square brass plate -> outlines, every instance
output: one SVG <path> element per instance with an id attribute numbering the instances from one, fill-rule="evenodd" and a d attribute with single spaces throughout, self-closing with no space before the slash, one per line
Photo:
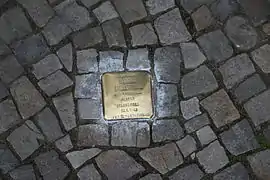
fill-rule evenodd
<path id="1" fill-rule="evenodd" d="M 153 114 L 151 90 L 151 78 L 148 72 L 141 72 L 125 72 L 109 73 L 105 73 L 102 77 L 103 96 L 104 110 L 104 115 L 106 120 L 126 119 L 143 118 L 150 118 Z"/>

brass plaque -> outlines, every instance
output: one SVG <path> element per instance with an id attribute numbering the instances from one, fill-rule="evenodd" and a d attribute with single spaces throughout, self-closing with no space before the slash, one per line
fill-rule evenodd
<path id="1" fill-rule="evenodd" d="M 105 120 L 127 119 L 142 118 L 150 118 L 153 114 L 152 102 L 151 89 L 151 78 L 148 72 L 141 72 L 125 72 L 109 73 L 105 73 L 102 77 L 103 94 L 104 112 Z"/>

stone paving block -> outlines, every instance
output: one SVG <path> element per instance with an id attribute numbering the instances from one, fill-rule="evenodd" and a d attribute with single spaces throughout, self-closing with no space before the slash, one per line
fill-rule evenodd
<path id="1" fill-rule="evenodd" d="M 34 170 L 32 165 L 24 165 L 22 166 L 21 166 L 15 169 L 10 172 L 9 171 L 9 176 L 14 180 L 36 180 L 36 178 Z"/>
<path id="2" fill-rule="evenodd" d="M 116 51 L 102 51 L 104 52 L 100 52 L 100 56 L 99 69 L 101 73 L 107 72 L 118 71 L 123 71 L 124 69 L 123 64 L 123 60 L 124 54 L 122 52 Z"/>
<path id="3" fill-rule="evenodd" d="M 181 53 L 179 48 L 175 47 L 162 47 L 164 48 L 159 48 L 155 50 L 154 61 L 154 69 L 156 76 L 158 82 L 167 82 L 178 83 L 180 80 L 181 75 L 180 74 L 180 68 L 182 59 L 181 58 Z"/>
<path id="4" fill-rule="evenodd" d="M 22 159 L 20 160 L 24 160 L 29 157 L 32 153 L 38 149 L 41 145 L 39 141 L 42 140 L 44 140 L 44 137 L 32 121 L 26 121 L 26 123 L 14 130 L 7 138 L 7 140 L 11 145 L 15 151 L 19 156 Z"/>
<path id="5" fill-rule="evenodd" d="M 43 97 L 41 95 L 36 89 L 30 81 L 24 76 L 14 82 L 13 83 L 10 88 L 10 91 L 13 97 L 17 104 L 18 109 L 23 119 L 26 119 L 32 116 L 42 109 L 46 104 Z"/>
<path id="6" fill-rule="evenodd" d="M 133 0 L 115 0 L 111 1 L 113 2 L 116 8 L 116 9 L 121 17 L 125 23 L 126 24 L 128 24 L 141 19 L 147 16 L 147 13 L 144 6 L 142 1 L 140 0 L 135 1 Z"/>
<path id="7" fill-rule="evenodd" d="M 185 101 L 180 101 L 180 105 L 182 114 L 185 119 L 187 119 L 187 120 L 192 118 L 196 116 L 201 114 L 199 102 L 199 99 L 196 97 L 194 97 Z"/>
<path id="8" fill-rule="evenodd" d="M 205 61 L 206 61 L 206 57 L 204 55 L 200 50 L 197 44 L 195 43 L 181 43 L 180 45 L 183 58 L 184 62 L 184 65 L 186 69 L 194 69 L 198 67 L 200 65 Z"/>
<path id="9" fill-rule="evenodd" d="M 246 111 L 251 119 L 255 126 L 259 126 L 261 124 L 270 120 L 270 90 L 268 90 L 251 99 L 246 103 L 245 102 L 244 107 Z"/>
<path id="10" fill-rule="evenodd" d="M 145 176 L 141 178 L 139 179 L 141 180 L 162 180 L 162 177 L 158 174 L 149 174 Z"/>
<path id="11" fill-rule="evenodd" d="M 218 88 L 218 85 L 216 80 L 211 70 L 207 68 L 207 67 L 203 65 L 191 72 L 183 76 L 181 83 L 181 87 L 183 95 L 185 98 L 195 96 L 202 94 L 210 93 Z"/>
<path id="12" fill-rule="evenodd" d="M 243 79 L 249 75 L 250 75 L 255 72 L 255 69 L 252 62 L 249 58 L 247 54 L 241 54 L 239 55 L 238 55 L 225 62 L 222 66 L 220 66 L 219 70 L 222 75 L 225 86 L 229 89 L 230 89 L 243 80 Z"/>
<path id="13" fill-rule="evenodd" d="M 75 106 L 72 94 L 70 93 L 69 93 L 53 98 L 54 107 L 55 106 L 60 118 L 63 125 L 66 131 L 70 131 L 72 129 L 76 127 L 75 107 Z"/>
<path id="14" fill-rule="evenodd" d="M 191 36 L 184 23 L 180 14 L 179 10 L 176 8 L 164 14 L 159 17 L 154 21 L 154 25 L 155 27 L 161 43 L 165 45 L 182 42 L 186 42 L 190 40 L 191 40 Z"/>
<path id="15" fill-rule="evenodd" d="M 73 85 L 73 81 L 64 73 L 60 70 L 57 71 L 44 79 L 40 80 L 38 84 L 43 91 L 49 96 L 51 96 L 66 88 L 67 88 Z"/>
<path id="16" fill-rule="evenodd" d="M 96 4 L 102 0 L 81 0 L 81 1 L 85 6 L 89 8 L 90 7 Z"/>
<path id="17" fill-rule="evenodd" d="M 118 19 L 113 19 L 108 21 L 107 21 L 102 24 L 102 28 L 104 33 L 106 37 L 107 42 L 109 46 L 109 47 L 118 46 L 122 47 L 126 47 L 126 43 L 123 31 L 123 28 L 120 20 Z"/>
<path id="18" fill-rule="evenodd" d="M 4 41 L 0 39 L 0 55 L 6 55 L 11 54 L 11 50 L 9 48 L 4 42 Z"/>
<path id="19" fill-rule="evenodd" d="M 50 54 L 38 62 L 39 63 L 33 64 L 33 69 L 32 71 L 36 78 L 39 79 L 46 77 L 51 74 L 60 69 L 62 69 L 62 65 L 59 60 L 57 56 L 54 54 Z"/>
<path id="20" fill-rule="evenodd" d="M 178 147 L 182 153 L 184 157 L 186 157 L 190 155 L 192 153 L 197 150 L 196 143 L 196 142 L 192 136 L 188 135 L 187 136 L 180 140 L 176 142 L 176 143 Z"/>
<path id="21" fill-rule="evenodd" d="M 200 180 L 204 175 L 204 174 L 199 168 L 196 164 L 193 164 L 189 165 L 185 167 L 180 169 L 175 173 L 168 178 L 171 180 Z"/>
<path id="22" fill-rule="evenodd" d="M 216 1 L 211 4 L 211 10 L 213 14 L 218 20 L 223 21 L 228 17 L 238 11 L 239 6 L 235 0 L 218 0 L 220 1 Z"/>
<path id="23" fill-rule="evenodd" d="M 239 85 L 234 91 L 234 94 L 240 102 L 242 102 L 261 92 L 266 89 L 266 86 L 258 74 L 256 74 L 252 76 Z"/>
<path id="24" fill-rule="evenodd" d="M 198 138 L 201 144 L 202 145 L 206 145 L 215 140 L 216 138 L 217 140 L 217 138 L 216 134 L 215 134 L 210 126 L 206 126 L 200 129 L 196 132 Z"/>
<path id="25" fill-rule="evenodd" d="M 151 67 L 150 65 L 150 61 L 148 57 L 148 50 L 145 48 L 141 49 L 129 50 L 127 59 L 126 64 L 126 68 L 129 70 L 133 70 L 133 71 L 137 70 L 141 70 L 150 71 Z"/>
<path id="26" fill-rule="evenodd" d="M 82 49 L 94 46 L 103 42 L 103 38 L 102 31 L 101 27 L 97 26 L 99 27 L 92 27 L 84 30 L 80 32 L 79 32 L 73 36 L 72 40 L 76 48 L 81 49 Z"/>
<path id="27" fill-rule="evenodd" d="M 195 26 L 198 32 L 199 31 L 203 30 L 210 26 L 214 23 L 214 19 L 211 12 L 210 11 L 207 6 L 204 5 L 202 6 L 193 13 L 192 14 L 191 16 L 193 20 Z"/>
<path id="28" fill-rule="evenodd" d="M 253 155 L 247 157 L 247 158 L 252 169 L 256 176 L 260 179 L 269 179 L 270 177 L 270 170 L 269 172 L 270 166 L 270 151 L 269 149 L 257 153 Z"/>
<path id="29" fill-rule="evenodd" d="M 217 30 L 203 35 L 198 38 L 197 37 L 197 41 L 205 53 L 209 61 L 213 61 L 217 63 L 221 62 L 232 56 L 233 52 L 233 49 L 230 44 L 229 41 L 223 33 L 219 30 Z"/>
<path id="30" fill-rule="evenodd" d="M 248 50 L 252 48 L 256 45 L 257 41 L 257 34 L 255 29 L 249 24 L 247 20 L 239 16 L 234 16 L 227 21 L 225 27 L 225 31 L 228 37 L 233 43 L 237 49 L 242 50 Z"/>
<path id="31" fill-rule="evenodd" d="M 148 124 L 147 123 L 129 122 L 128 123 L 124 122 L 120 122 L 112 125 L 111 136 L 111 142 L 112 146 L 117 146 L 136 147 L 148 147 L 150 144 L 150 128 Z"/>
<path id="32" fill-rule="evenodd" d="M 57 55 L 64 66 L 67 70 L 67 71 L 71 72 L 72 71 L 73 63 L 73 53 L 72 44 L 70 44 L 72 43 L 68 44 L 61 48 L 57 51 Z"/>
<path id="33" fill-rule="evenodd" d="M 267 23 L 263 25 L 263 32 L 268 35 L 270 35 L 270 23 Z M 0 52 L 0 54 L 1 54 L 1 53 Z"/>
<path id="34" fill-rule="evenodd" d="M 19 163 L 19 162 L 9 149 L 8 146 L 4 145 L 5 144 L 0 144 L 0 167 L 1 173 L 5 174 L 9 171 L 13 169 L 20 164 Z"/>
<path id="35" fill-rule="evenodd" d="M 86 8 L 83 7 L 78 5 L 75 0 L 66 0 L 54 8 L 54 9 L 59 16 L 62 21 L 67 25 L 74 31 L 77 31 L 85 27 L 89 24 L 93 22 L 93 18 L 91 17 L 90 17 L 89 13 Z"/>
<path id="36" fill-rule="evenodd" d="M 41 59 L 46 55 L 49 53 L 49 49 L 44 39 L 41 35 L 42 34 L 36 34 L 34 35 L 26 38 L 26 39 L 18 41 L 12 45 L 13 49 L 14 49 L 14 53 L 18 59 L 18 61 L 22 64 L 31 64 L 35 63 Z"/>
<path id="37" fill-rule="evenodd" d="M 179 109 L 178 94 L 176 85 L 168 84 L 159 84 L 157 87 L 157 96 L 156 113 L 157 117 L 163 118 L 164 117 L 179 116 Z"/>
<path id="38" fill-rule="evenodd" d="M 250 179 L 249 176 L 247 169 L 240 163 L 237 163 L 227 168 L 216 175 L 214 176 L 213 180 L 226 180 L 230 179 L 241 180 L 248 180 Z"/>
<path id="39" fill-rule="evenodd" d="M 66 154 L 66 157 L 74 169 L 76 169 L 83 165 L 85 162 L 93 158 L 98 155 L 101 151 L 100 149 L 96 148 L 92 148 L 90 149 L 85 149 L 77 151 L 70 152 Z"/>
<path id="40" fill-rule="evenodd" d="M 85 167 L 81 168 L 77 174 L 77 175 L 79 179 L 80 180 L 87 180 L 85 179 L 92 180 L 102 180 L 102 178 L 99 173 L 96 169 L 93 164 L 89 164 L 91 165 L 86 165 Z"/>
<path id="41" fill-rule="evenodd" d="M 215 0 L 191 0 L 193 1 L 189 0 L 180 0 L 180 4 L 183 6 L 186 11 L 190 13 L 195 9 L 199 7 L 204 4 L 210 4 Z"/>
<path id="42" fill-rule="evenodd" d="M 215 126 L 218 128 L 231 123 L 236 120 L 240 118 L 240 115 L 238 111 L 231 100 L 227 93 L 226 93 L 224 89 L 222 89 L 217 92 L 213 94 L 205 99 L 201 101 L 201 104 L 206 111 L 207 111 L 214 122 Z"/>
<path id="43" fill-rule="evenodd" d="M 33 20 L 37 25 L 37 26 L 42 27 L 47 24 L 47 23 L 52 16 L 53 18 L 54 13 L 53 9 L 50 7 L 46 0 L 35 0 L 34 4 L 32 0 L 15 0 L 19 3 L 25 8 Z"/>
<path id="44" fill-rule="evenodd" d="M 156 15 L 158 13 L 168 10 L 168 9 L 173 7 L 175 6 L 175 2 L 172 0 L 163 1 L 161 0 L 147 0 L 146 3 L 147 8 L 151 15 Z"/>
<path id="45" fill-rule="evenodd" d="M 53 150 L 52 149 L 51 151 L 44 153 L 35 158 L 35 163 L 37 166 L 41 175 L 42 175 L 44 180 L 60 179 L 64 179 L 66 177 L 70 170 L 69 169 L 65 164 L 64 162 L 60 160 L 58 154 Z"/>
<path id="46" fill-rule="evenodd" d="M 54 114 L 52 113 L 50 109 L 46 108 L 36 116 L 35 119 L 36 122 L 41 129 L 44 135 L 46 136 L 47 140 L 51 142 L 54 141 L 64 135 L 60 127 L 58 120 Z"/>
<path id="47" fill-rule="evenodd" d="M 252 57 L 254 61 L 260 68 L 264 73 L 270 73 L 270 63 L 269 59 L 270 53 L 270 45 L 266 44 L 255 50 L 251 53 Z"/>
<path id="48" fill-rule="evenodd" d="M 75 77 L 75 95 L 74 93 L 75 98 L 85 98 L 98 99 L 100 98 L 101 88 L 98 74 L 88 74 L 86 75 L 80 75 Z"/>
<path id="49" fill-rule="evenodd" d="M 101 154 L 96 158 L 96 162 L 101 171 L 108 177 L 108 180 L 125 180 L 131 178 L 132 176 L 145 170 L 145 169 L 126 153 L 124 151 L 120 150 L 111 150 L 104 152 Z M 113 167 L 115 168 L 110 168 Z"/>
<path id="50" fill-rule="evenodd" d="M 263 130 L 264 137 L 265 137 L 269 144 L 270 142 L 270 126 L 267 127 L 267 128 Z"/>
<path id="51" fill-rule="evenodd" d="M 16 7 L 5 12 L 0 18 L 0 28 L 1 26 L 0 33 L 0 37 L 5 43 L 10 44 L 10 43 L 23 37 L 32 32 L 30 25 L 23 12 L 21 9 Z"/>
<path id="52" fill-rule="evenodd" d="M 98 63 L 97 58 L 98 54 L 96 50 L 94 49 L 86 49 L 88 50 L 84 50 L 78 51 L 76 52 L 77 56 L 77 69 L 78 73 L 82 73 L 97 72 L 98 70 Z"/>
<path id="53" fill-rule="evenodd" d="M 67 135 L 63 137 L 55 142 L 55 145 L 57 148 L 58 149 L 62 152 L 66 152 L 72 149 L 73 148 L 73 144 L 72 143 L 69 135 Z"/>
<path id="54" fill-rule="evenodd" d="M 181 139 L 184 135 L 184 131 L 177 120 L 175 119 L 167 119 L 165 120 L 155 120 L 152 126 L 152 140 L 155 142 L 159 142 L 171 140 L 177 140 Z"/>
<path id="55" fill-rule="evenodd" d="M 113 6 L 110 1 L 105 1 L 107 2 L 102 3 L 100 6 L 93 10 L 93 12 L 101 24 L 102 23 L 106 21 L 114 18 L 116 18 L 118 17 L 118 14 Z"/>
<path id="56" fill-rule="evenodd" d="M 164 174 L 178 166 L 182 164 L 183 163 L 183 159 L 177 147 L 174 143 L 170 143 L 159 147 L 146 149 L 141 151 L 139 154 L 141 157 L 142 158 L 146 161 L 154 168 L 159 172 L 162 174 Z"/>
<path id="57" fill-rule="evenodd" d="M 158 40 L 154 30 L 151 24 L 149 23 L 144 23 L 146 24 L 141 24 L 133 26 L 130 28 L 129 29 L 130 32 L 132 37 L 131 44 L 132 42 L 132 46 L 138 46 L 147 45 L 156 44 Z"/>
<path id="58" fill-rule="evenodd" d="M 80 119 L 97 120 L 101 118 L 102 110 L 102 108 L 101 101 L 96 99 L 78 99 L 78 114 Z"/>
<path id="59" fill-rule="evenodd" d="M 197 153 L 197 157 L 199 162 L 204 169 L 207 173 L 214 173 L 225 166 L 229 163 L 229 160 L 226 154 L 224 149 L 220 144 L 218 141 L 215 141 L 209 145 L 201 151 Z"/>
<path id="60" fill-rule="evenodd" d="M 23 67 L 19 64 L 17 60 L 13 55 L 10 55 L 1 60 L 0 63 L 0 77 L 3 82 L 8 83 L 12 82 L 13 81 L 19 77 L 24 71 Z"/>
<path id="61" fill-rule="evenodd" d="M 78 131 L 78 135 L 77 144 L 79 147 L 90 146 L 98 145 L 107 146 L 109 145 L 109 127 L 105 124 L 88 124 L 90 125 L 85 125 L 79 126 Z"/>
<path id="62" fill-rule="evenodd" d="M 66 25 L 59 17 L 55 16 L 54 18 L 50 20 L 44 28 L 42 32 L 46 39 L 49 45 L 55 45 L 59 43 L 61 41 L 68 35 L 72 32 L 71 28 Z"/>
<path id="63" fill-rule="evenodd" d="M 1 80 L 0 83 L 0 100 L 4 98 L 9 95 L 9 92 L 7 88 Z"/>

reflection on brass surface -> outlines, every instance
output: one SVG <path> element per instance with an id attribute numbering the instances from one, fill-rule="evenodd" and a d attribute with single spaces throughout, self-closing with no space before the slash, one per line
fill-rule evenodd
<path id="1" fill-rule="evenodd" d="M 146 118 L 150 118 L 153 114 L 152 102 L 151 95 L 151 78 L 148 72 L 119 72 L 117 73 L 107 73 L 102 76 L 103 95 L 104 109 L 105 119 L 110 120 L 123 119 Z"/>

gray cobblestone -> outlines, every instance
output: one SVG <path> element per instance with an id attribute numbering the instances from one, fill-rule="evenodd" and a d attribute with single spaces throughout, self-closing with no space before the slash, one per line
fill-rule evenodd
<path id="1" fill-rule="evenodd" d="M 129 49 L 126 65 L 127 69 L 132 70 L 143 70 L 150 71 L 151 67 L 150 65 L 150 61 L 148 57 L 148 50 L 145 48 L 142 49 L 130 50 Z"/>
<path id="2" fill-rule="evenodd" d="M 196 97 L 194 97 L 185 101 L 180 101 L 181 111 L 184 118 L 187 119 L 187 120 L 192 118 L 196 116 L 201 114 L 199 102 L 199 99 Z"/>
<path id="3" fill-rule="evenodd" d="M 79 173 L 78 171 L 77 175 L 79 179 L 80 180 L 86 180 L 84 179 L 93 180 L 100 180 L 102 179 L 99 173 L 96 169 L 93 164 L 89 164 L 91 165 L 88 165 L 79 170 Z"/>
<path id="4" fill-rule="evenodd" d="M 147 0 L 146 3 L 147 8 L 151 15 L 154 15 L 163 11 L 167 11 L 166 10 L 175 6 L 175 2 L 172 0 L 163 1 L 161 0 Z"/>
<path id="5" fill-rule="evenodd" d="M 199 7 L 204 4 L 210 4 L 215 0 L 195 0 L 189 1 L 191 0 L 182 0 L 180 1 L 181 5 L 185 8 L 184 9 L 190 13 L 191 12 L 195 9 Z"/>
<path id="6" fill-rule="evenodd" d="M 8 148 L 6 145 L 2 144 L 0 144 L 0 167 L 1 173 L 7 174 L 6 173 L 9 171 L 13 169 L 18 165 L 19 165 L 19 161 L 16 158 Z"/>
<path id="7" fill-rule="evenodd" d="M 270 45 L 266 44 L 267 45 L 264 45 L 257 49 L 251 53 L 252 55 L 252 57 L 255 62 L 261 69 L 264 73 L 270 73 L 270 61 L 269 63 L 268 58 L 270 54 Z"/>
<path id="8" fill-rule="evenodd" d="M 217 138 L 216 134 L 215 134 L 210 126 L 206 126 L 200 129 L 196 132 L 198 138 L 201 144 L 202 145 L 206 145 L 215 140 L 216 138 L 217 140 Z"/>
<path id="9" fill-rule="evenodd" d="M 197 150 L 196 143 L 196 142 L 192 136 L 188 135 L 187 136 L 180 140 L 176 142 L 176 143 L 183 155 L 185 157 L 189 156 L 190 154 Z"/>
<path id="10" fill-rule="evenodd" d="M 100 100 L 92 99 L 78 99 L 78 114 L 80 119 L 93 120 L 97 120 L 101 118 L 101 104 Z"/>
<path id="11" fill-rule="evenodd" d="M 36 180 L 36 178 L 33 167 L 32 165 L 25 165 L 21 166 L 13 170 L 9 173 L 9 176 L 14 180 Z"/>
<path id="12" fill-rule="evenodd" d="M 98 54 L 96 50 L 94 49 L 87 49 L 89 50 L 85 50 L 77 51 L 77 70 L 79 73 L 83 73 L 96 72 L 98 71 L 98 63 L 97 58 Z"/>
<path id="13" fill-rule="evenodd" d="M 259 179 L 268 179 L 270 178 L 270 174 L 269 170 L 270 166 L 270 151 L 269 149 L 267 150 L 262 151 L 250 156 L 247 158 L 251 167 L 253 171 Z"/>
<path id="14" fill-rule="evenodd" d="M 141 180 L 162 180 L 161 176 L 158 174 L 149 174 L 143 177 L 139 179 Z"/>
<path id="15" fill-rule="evenodd" d="M 107 72 L 118 71 L 122 71 L 124 70 L 123 63 L 123 58 L 124 54 L 118 51 L 103 51 L 105 52 L 100 52 L 100 57 L 99 68 L 100 72 Z"/>
<path id="16" fill-rule="evenodd" d="M 0 80 L 0 100 L 4 98 L 9 95 L 9 92 L 7 88 L 4 84 L 4 82 L 3 84 Z"/>
<path id="17" fill-rule="evenodd" d="M 177 172 L 170 176 L 170 180 L 200 180 L 203 176 L 204 174 L 203 173 L 196 164 L 192 164 L 190 165 L 185 167 L 178 170 Z"/>
<path id="18" fill-rule="evenodd" d="M 263 31 L 265 34 L 270 35 L 270 23 L 267 23 L 263 25 Z"/>
<path id="19" fill-rule="evenodd" d="M 237 1 L 233 0 L 217 0 L 219 1 L 215 1 L 211 6 L 211 10 L 214 16 L 221 21 L 223 21 L 229 16 L 234 13 L 238 10 L 238 6 Z"/>
<path id="20" fill-rule="evenodd" d="M 100 1 L 102 0 L 81 0 L 81 1 L 86 7 L 90 7 L 96 4 Z"/>
<path id="21" fill-rule="evenodd" d="M 101 24 L 102 23 L 106 21 L 114 18 L 116 18 L 118 17 L 118 14 L 114 8 L 110 1 L 105 1 L 107 2 L 102 3 L 99 7 L 93 10 L 93 11 L 95 15 Z"/>
<path id="22" fill-rule="evenodd" d="M 68 44 L 58 50 L 57 53 L 57 55 L 64 66 L 67 70 L 67 71 L 71 72 L 72 71 L 73 63 L 73 54 L 72 45 L 70 44 Z"/>
<path id="23" fill-rule="evenodd" d="M 55 145 L 57 148 L 58 149 L 62 152 L 66 152 L 72 149 L 73 148 L 73 144 L 72 143 L 69 135 L 67 135 L 63 137 L 55 142 Z"/>
<path id="24" fill-rule="evenodd" d="M 196 26 L 197 31 L 203 30 L 207 28 L 213 24 L 214 22 L 214 18 L 213 18 L 211 13 L 207 6 L 203 5 L 205 6 L 202 6 L 198 9 L 191 15 L 194 22 L 195 28 Z"/>
<path id="25" fill-rule="evenodd" d="M 226 180 L 231 179 L 244 180 L 248 180 L 250 179 L 249 176 L 247 169 L 240 163 L 237 163 L 227 168 L 216 175 L 215 175 L 213 179 L 216 180 Z"/>
<path id="26" fill-rule="evenodd" d="M 0 55 L 7 55 L 11 53 L 11 51 L 8 46 L 4 43 L 4 41 L 0 39 Z"/>
<path id="27" fill-rule="evenodd" d="M 146 24 L 141 24 L 134 26 L 129 29 L 132 37 L 132 46 L 138 46 L 147 45 L 156 44 L 158 40 L 153 28 L 151 24 L 149 23 L 144 23 Z"/>

